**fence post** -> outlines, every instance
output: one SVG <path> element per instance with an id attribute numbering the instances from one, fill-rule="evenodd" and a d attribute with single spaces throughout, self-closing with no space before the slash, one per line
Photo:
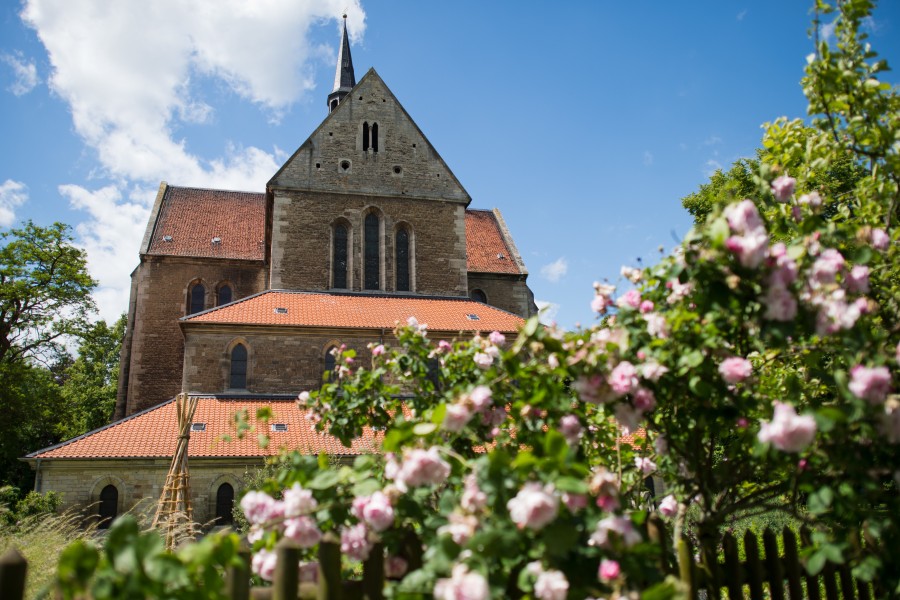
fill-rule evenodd
<path id="1" fill-rule="evenodd" d="M 798 554 L 796 536 L 786 525 L 782 532 L 784 544 L 784 568 L 787 578 L 789 592 L 791 600 L 802 600 L 802 590 L 800 564 Z"/>
<path id="2" fill-rule="evenodd" d="M 725 562 L 724 567 L 725 574 L 724 578 L 730 600 L 743 600 L 742 582 L 743 580 L 743 571 L 740 563 L 736 539 L 732 533 L 726 533 L 723 539 L 723 550 Z"/>
<path id="3" fill-rule="evenodd" d="M 340 545 L 332 540 L 324 540 L 319 543 L 318 557 L 319 561 L 318 600 L 342 600 L 341 562 Z"/>
<path id="4" fill-rule="evenodd" d="M 384 555 L 384 545 L 381 543 L 374 544 L 370 553 L 363 566 L 363 594 L 370 600 L 382 600 L 385 580 Z"/>
<path id="5" fill-rule="evenodd" d="M 275 546 L 277 561 L 273 584 L 273 600 L 296 600 L 298 596 L 299 582 L 299 568 L 300 550 L 295 543 L 287 538 L 283 538 Z"/>
<path id="6" fill-rule="evenodd" d="M 746 530 L 744 537 L 744 544 L 746 559 L 747 571 L 747 580 L 750 590 L 750 596 L 752 600 L 763 600 L 763 585 L 762 587 L 763 576 L 762 567 L 759 556 L 759 549 L 756 536 L 750 530 Z"/>
<path id="7" fill-rule="evenodd" d="M 784 579 L 781 561 L 780 560 L 777 541 L 773 532 L 767 527 L 763 533 L 763 543 L 767 578 L 769 582 L 769 592 L 772 600 L 784 600 Z"/>
<path id="8" fill-rule="evenodd" d="M 250 549 L 246 540 L 241 539 L 236 562 L 228 566 L 226 577 L 226 591 L 227 597 L 231 600 L 249 600 L 250 596 Z"/>
<path id="9" fill-rule="evenodd" d="M 0 556 L 0 598 L 12 600 L 20 600 L 24 598 L 24 594 L 27 566 L 27 560 L 12 546 L 7 552 Z"/>

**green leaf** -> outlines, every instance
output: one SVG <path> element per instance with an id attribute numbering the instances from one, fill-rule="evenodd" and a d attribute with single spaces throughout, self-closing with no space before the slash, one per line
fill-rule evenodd
<path id="1" fill-rule="evenodd" d="M 809 511 L 813 514 L 821 514 L 826 512 L 829 510 L 833 500 L 833 492 L 830 487 L 825 486 L 810 494 L 808 502 Z"/>
<path id="2" fill-rule="evenodd" d="M 352 488 L 352 492 L 354 496 L 369 496 L 382 489 L 381 483 L 377 480 L 373 478 L 369 478 L 355 484 Z"/>
<path id="3" fill-rule="evenodd" d="M 340 481 L 341 477 L 338 471 L 330 470 L 326 470 L 324 471 L 320 471 L 307 485 L 308 489 L 323 490 L 336 486 Z"/>
<path id="4" fill-rule="evenodd" d="M 437 425 L 432 422 L 420 422 L 415 425 L 412 430 L 415 435 L 420 436 L 425 436 L 430 434 L 437 429 Z"/>
<path id="5" fill-rule="evenodd" d="M 550 556 L 561 557 L 565 557 L 576 544 L 579 538 L 579 532 L 572 524 L 557 520 L 546 527 L 542 532 L 541 536 L 544 540 L 546 545 L 546 551 Z"/>
<path id="6" fill-rule="evenodd" d="M 825 565 L 827 560 L 825 554 L 820 550 L 814 553 L 810 556 L 806 566 L 807 571 L 811 575 L 816 575 L 821 572 Z"/>
<path id="7" fill-rule="evenodd" d="M 554 481 L 556 489 L 565 492 L 583 494 L 587 494 L 589 491 L 589 486 L 585 481 L 569 476 L 562 476 Z"/>
<path id="8" fill-rule="evenodd" d="M 549 430 L 546 435 L 544 441 L 544 449 L 545 455 L 549 458 L 555 459 L 561 465 L 565 460 L 569 451 L 568 444 L 564 436 L 559 432 L 555 430 Z"/>

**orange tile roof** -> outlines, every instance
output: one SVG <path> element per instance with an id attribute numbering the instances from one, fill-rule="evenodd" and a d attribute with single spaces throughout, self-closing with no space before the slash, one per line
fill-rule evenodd
<path id="1" fill-rule="evenodd" d="M 516 332 L 525 321 L 517 315 L 465 298 L 446 298 L 279 291 L 268 291 L 181 320 L 187 323 L 216 323 L 378 329 L 393 329 L 397 322 L 405 323 L 411 315 L 434 331 L 488 331 Z M 471 319 L 468 315 L 476 315 L 478 320 Z M 287 309 L 283 313 L 275 309 Z"/>
<path id="2" fill-rule="evenodd" d="M 321 451 L 337 455 L 356 455 L 374 452 L 381 444 L 373 431 L 367 428 L 361 439 L 354 441 L 351 448 L 346 448 L 336 438 L 314 431 L 312 423 L 292 399 L 221 397 L 204 396 L 199 399 L 193 422 L 207 424 L 204 432 L 191 432 L 188 450 L 189 457 L 265 457 L 279 454 L 281 449 L 298 450 L 305 454 L 317 454 Z M 25 457 L 31 459 L 127 458 L 148 458 L 171 457 L 174 452 L 178 436 L 177 419 L 174 399 L 157 406 L 55 446 L 34 452 Z M 257 431 L 237 440 L 233 416 L 240 410 L 247 410 L 249 422 L 257 425 Z M 257 408 L 269 406 L 274 414 L 268 425 L 254 421 Z M 257 433 L 266 433 L 269 437 L 269 446 L 260 449 L 257 441 Z M 270 424 L 283 423 L 287 425 L 287 432 L 270 432 Z M 228 434 L 233 438 L 230 442 L 222 439 Z"/>
<path id="3" fill-rule="evenodd" d="M 520 274 L 520 270 L 512 256 L 511 252 L 504 239 L 498 222 L 493 212 L 486 210 L 466 210 L 465 217 L 465 223 L 467 254 L 467 270 L 472 272 Z"/>
<path id="4" fill-rule="evenodd" d="M 265 194 L 167 186 L 152 237 L 148 249 L 148 254 L 255 260 L 265 260 Z M 213 243 L 214 238 L 220 239 L 219 243 Z"/>

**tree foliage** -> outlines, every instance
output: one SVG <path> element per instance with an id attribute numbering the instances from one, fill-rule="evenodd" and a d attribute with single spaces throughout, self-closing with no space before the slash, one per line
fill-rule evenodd
<path id="1" fill-rule="evenodd" d="M 85 252 L 73 246 L 68 226 L 57 222 L 48 227 L 40 227 L 29 221 L 23 227 L 0 234 L 3 244 L 0 248 L 0 364 L 60 353 L 60 337 L 82 332 L 94 303 L 90 295 L 96 283 L 87 272 Z"/>

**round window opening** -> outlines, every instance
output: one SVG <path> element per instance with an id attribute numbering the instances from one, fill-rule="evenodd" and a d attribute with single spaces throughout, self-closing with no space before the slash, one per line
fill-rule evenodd
<path id="1" fill-rule="evenodd" d="M 350 161 L 346 160 L 342 160 L 340 164 L 341 169 L 345 171 L 349 170 L 351 165 Z"/>
<path id="2" fill-rule="evenodd" d="M 401 174 L 402 170 L 402 167 L 398 165 L 397 165 L 393 167 L 393 173 L 398 175 Z"/>

